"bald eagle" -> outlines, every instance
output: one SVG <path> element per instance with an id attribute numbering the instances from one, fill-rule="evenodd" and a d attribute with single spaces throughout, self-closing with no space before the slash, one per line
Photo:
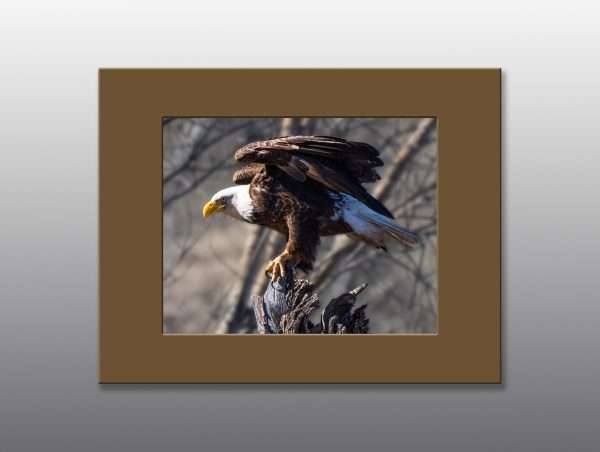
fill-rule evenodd
<path id="1" fill-rule="evenodd" d="M 330 136 L 287 136 L 251 143 L 236 151 L 235 160 L 249 164 L 235 172 L 233 179 L 237 186 L 226 188 L 216 193 L 203 209 L 204 218 L 218 211 L 239 220 L 268 227 L 286 235 L 288 239 L 284 252 L 269 263 L 266 270 L 272 274 L 272 280 L 285 275 L 286 262 L 290 262 L 294 267 L 309 272 L 312 268 L 321 236 L 345 234 L 354 239 L 385 250 L 388 244 L 397 242 L 410 247 L 421 241 L 419 234 L 404 229 L 393 221 L 393 216 L 387 208 L 367 192 L 361 183 L 370 183 L 381 179 L 374 168 L 383 165 L 377 150 L 368 144 Z"/>

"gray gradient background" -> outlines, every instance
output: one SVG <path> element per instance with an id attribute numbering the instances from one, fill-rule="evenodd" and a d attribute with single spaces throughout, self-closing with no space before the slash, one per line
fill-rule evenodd
<path id="1" fill-rule="evenodd" d="M 373 0 L 350 6 L 349 2 L 307 1 L 287 7 L 280 2 L 211 2 L 210 7 L 194 2 L 103 2 L 93 6 L 83 2 L 10 2 L 0 13 L 0 196 L 1 202 L 0 271 L 0 451 L 262 450 L 434 450 L 487 451 L 526 450 L 563 451 L 598 450 L 600 354 L 598 324 L 600 312 L 598 265 L 600 220 L 598 197 L 600 80 L 598 5 L 572 0 L 563 8 L 544 2 L 385 2 Z M 504 71 L 503 155 L 504 177 L 504 383 L 500 386 L 98 386 L 97 371 L 97 67 L 502 67 Z"/>

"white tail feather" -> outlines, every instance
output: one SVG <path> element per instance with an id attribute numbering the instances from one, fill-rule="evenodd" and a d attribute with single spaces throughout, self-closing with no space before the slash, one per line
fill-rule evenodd
<path id="1" fill-rule="evenodd" d="M 353 228 L 353 232 L 348 234 L 353 238 L 380 247 L 384 247 L 391 242 L 400 242 L 409 248 L 423 241 L 420 234 L 405 229 L 398 225 L 391 219 L 374 211 L 362 203 L 350 196 L 345 194 L 338 194 L 336 195 L 331 195 L 336 201 L 336 208 L 338 212 L 343 214 L 344 221 Z"/>
<path id="2" fill-rule="evenodd" d="M 423 240 L 420 234 L 409 231 L 396 224 L 393 220 L 374 212 L 370 215 L 365 215 L 361 213 L 361 218 L 365 221 L 385 232 L 386 235 L 393 240 L 397 241 L 411 247 L 423 241 Z M 387 242 L 391 240 L 383 240 Z"/>

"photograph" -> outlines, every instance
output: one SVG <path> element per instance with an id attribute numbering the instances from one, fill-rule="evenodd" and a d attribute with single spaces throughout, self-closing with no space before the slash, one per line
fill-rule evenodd
<path id="1" fill-rule="evenodd" d="M 163 334 L 436 334 L 438 321 L 437 290 L 437 118 L 343 117 L 244 117 L 237 118 L 163 117 Z"/>

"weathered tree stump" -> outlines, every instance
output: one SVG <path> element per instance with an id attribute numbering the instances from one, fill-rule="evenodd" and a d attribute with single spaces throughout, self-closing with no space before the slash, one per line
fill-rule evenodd
<path id="1" fill-rule="evenodd" d="M 308 281 L 297 276 L 291 270 L 286 272 L 286 276 L 269 283 L 267 290 L 263 296 L 252 295 L 252 302 L 259 333 L 264 334 L 365 334 L 369 332 L 368 321 L 366 314 L 366 303 L 352 311 L 358 295 L 368 284 L 362 284 L 354 289 L 331 300 L 322 312 L 320 324 L 313 324 L 309 318 L 310 314 L 320 306 L 318 297 L 314 290 L 314 286 Z"/>

